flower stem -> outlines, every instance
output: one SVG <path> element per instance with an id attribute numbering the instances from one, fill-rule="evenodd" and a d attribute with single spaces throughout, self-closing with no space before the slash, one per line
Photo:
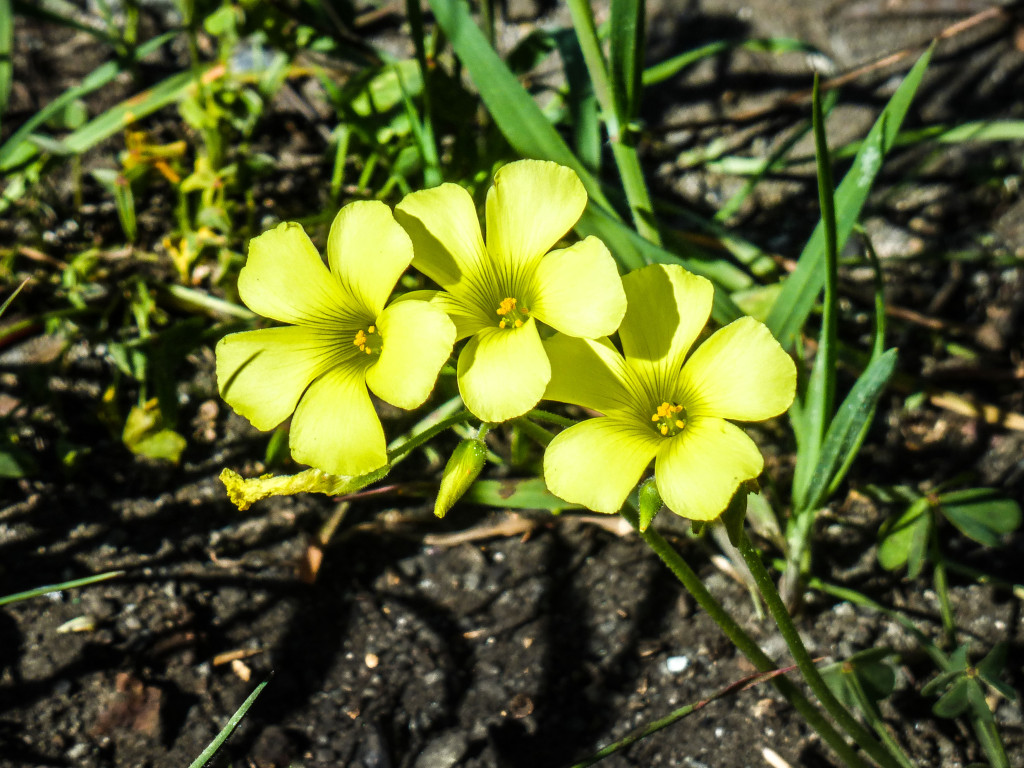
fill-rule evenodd
<path id="1" fill-rule="evenodd" d="M 820 674 L 797 630 L 770 575 L 761 560 L 760 554 L 753 546 L 744 530 L 741 534 L 738 548 L 753 576 L 772 616 L 776 623 L 806 682 L 824 707 L 836 721 L 874 761 L 885 768 L 900 768 L 900 764 L 893 756 L 836 698 Z"/>
<path id="2" fill-rule="evenodd" d="M 658 533 L 652 528 L 640 532 L 638 514 L 631 506 L 625 505 L 620 512 L 649 546 L 669 568 L 676 577 L 698 603 L 719 626 L 729 639 L 751 662 L 760 671 L 776 670 L 776 666 L 744 629 L 733 619 L 710 593 L 679 553 Z M 783 676 L 772 678 L 772 683 L 781 694 L 835 752 L 844 763 L 852 768 L 866 768 L 866 764 L 855 751 L 826 719 L 817 707 L 804 696 L 791 680 Z"/>
<path id="3" fill-rule="evenodd" d="M 410 437 L 406 440 L 388 451 L 389 464 L 393 464 L 401 457 L 410 451 L 418 447 L 452 426 L 476 418 L 468 411 L 461 411 L 438 422 L 426 429 Z"/>

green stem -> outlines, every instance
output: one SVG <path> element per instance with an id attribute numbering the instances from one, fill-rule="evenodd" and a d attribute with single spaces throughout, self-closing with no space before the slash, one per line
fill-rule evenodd
<path id="1" fill-rule="evenodd" d="M 899 763 L 888 750 L 873 737 L 836 698 L 822 677 L 801 638 L 770 575 L 761 560 L 760 553 L 753 547 L 744 529 L 738 543 L 738 548 L 754 578 L 765 602 L 805 680 L 824 707 L 836 721 L 874 761 L 885 768 L 899 768 Z"/>
<path id="2" fill-rule="evenodd" d="M 751 662 L 760 671 L 776 670 L 776 666 L 751 637 L 724 609 L 705 587 L 699 578 L 682 557 L 663 537 L 651 528 L 645 531 L 639 531 L 639 517 L 635 510 L 626 504 L 620 512 L 647 544 L 661 559 L 698 603 L 719 626 L 729 639 Z M 866 764 L 847 742 L 788 678 L 780 676 L 772 679 L 773 685 L 847 765 L 853 768 L 866 768 Z"/>
<path id="3" fill-rule="evenodd" d="M 846 682 L 856 699 L 860 710 L 876 732 L 882 742 L 898 762 L 902 768 L 916 768 L 915 764 L 905 753 L 892 736 L 878 715 L 877 709 L 868 696 L 856 674 L 851 673 L 846 676 Z"/>
<path id="4" fill-rule="evenodd" d="M 514 420 L 514 424 L 525 434 L 536 441 L 542 446 L 547 446 L 555 436 L 554 434 L 524 417 L 521 417 Z"/>
<path id="5" fill-rule="evenodd" d="M 440 421 L 421 432 L 410 437 L 404 442 L 388 451 L 388 459 L 390 464 L 394 464 L 402 456 L 418 447 L 452 426 L 476 418 L 468 411 L 461 411 Z"/>
<path id="6" fill-rule="evenodd" d="M 956 628 L 953 613 L 953 609 L 949 598 L 948 577 L 944 559 L 939 548 L 935 522 L 931 525 L 930 546 L 930 557 L 933 564 L 933 581 L 939 604 L 939 611 L 947 646 L 954 646 L 956 639 Z"/>

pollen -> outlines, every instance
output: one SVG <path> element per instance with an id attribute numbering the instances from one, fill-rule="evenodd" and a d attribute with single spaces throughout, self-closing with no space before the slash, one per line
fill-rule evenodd
<path id="1" fill-rule="evenodd" d="M 368 355 L 379 354 L 382 347 L 382 339 L 375 326 L 370 324 L 365 330 L 361 329 L 357 330 L 352 343 L 360 351 Z"/>
<path id="2" fill-rule="evenodd" d="M 674 436 L 684 429 L 686 422 L 686 412 L 683 406 L 665 401 L 661 404 L 651 416 L 651 420 L 658 433 L 666 437 Z"/>
<path id="3" fill-rule="evenodd" d="M 500 317 L 498 327 L 503 329 L 510 328 L 521 328 L 528 319 L 530 310 L 524 306 L 519 306 L 516 298 L 512 297 L 505 297 L 499 304 L 496 310 L 496 314 Z"/>

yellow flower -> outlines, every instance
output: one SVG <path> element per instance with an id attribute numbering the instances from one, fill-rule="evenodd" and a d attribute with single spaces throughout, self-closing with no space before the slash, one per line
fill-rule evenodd
<path id="1" fill-rule="evenodd" d="M 271 430 L 294 412 L 290 434 L 291 453 L 296 460 L 335 475 L 361 475 L 387 464 L 385 435 L 366 388 L 385 401 L 406 410 L 420 406 L 429 396 L 439 371 L 451 353 L 455 337 L 455 326 L 442 310 L 424 301 L 387 301 L 397 281 L 414 256 L 409 238 L 383 203 L 367 201 L 345 205 L 332 223 L 327 248 L 330 271 L 299 224 L 285 223 L 253 239 L 238 282 L 239 296 L 253 312 L 290 325 L 233 334 L 221 339 L 216 350 L 218 383 L 222 398 L 260 430 Z"/>
<path id="2" fill-rule="evenodd" d="M 458 339 L 472 337 L 459 356 L 457 372 L 461 396 L 471 412 L 486 422 L 501 422 L 524 414 L 540 400 L 552 373 L 537 327 L 538 320 L 572 337 L 596 338 L 615 332 L 625 312 L 625 297 L 614 261 L 602 242 L 592 236 L 561 250 L 549 250 L 574 226 L 586 205 L 587 195 L 574 171 L 551 162 L 527 160 L 508 164 L 498 171 L 486 201 L 486 245 L 471 196 L 464 188 L 450 184 L 409 194 L 396 208 L 396 217 L 409 233 L 415 249 L 414 266 L 440 285 L 443 291 L 433 294 L 432 302 L 444 308 L 456 323 Z"/>
<path id="3" fill-rule="evenodd" d="M 795 397 L 796 366 L 763 324 L 746 316 L 722 328 L 688 354 L 709 317 L 713 295 L 712 283 L 677 266 L 651 265 L 622 278 L 629 305 L 619 331 L 623 355 L 606 339 L 594 341 L 557 335 L 544 342 L 554 371 L 544 398 L 577 404 L 603 414 L 563 430 L 548 446 L 544 459 L 544 479 L 554 495 L 604 513 L 616 513 L 654 459 L 656 486 L 666 505 L 679 515 L 696 520 L 712 520 L 722 513 L 742 482 L 756 478 L 763 470 L 763 458 L 751 438 L 728 420 L 760 421 L 784 413 Z"/>

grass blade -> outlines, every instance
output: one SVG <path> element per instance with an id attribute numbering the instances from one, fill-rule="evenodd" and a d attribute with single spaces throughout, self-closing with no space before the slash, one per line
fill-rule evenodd
<path id="1" fill-rule="evenodd" d="M 802 439 L 798 445 L 796 468 L 793 481 L 794 505 L 798 514 L 805 510 L 806 493 L 812 470 L 818 463 L 821 444 L 833 412 L 836 373 L 837 309 L 837 242 L 835 202 L 830 159 L 825 130 L 821 99 L 819 77 L 815 75 L 812 95 L 813 129 L 822 226 L 824 234 L 825 267 L 824 272 L 825 290 L 823 304 L 822 324 L 817 352 L 800 413 L 803 423 L 797 433 Z"/>
<path id="2" fill-rule="evenodd" d="M 753 51 L 779 53 L 798 52 L 820 54 L 817 49 L 799 40 L 788 38 L 767 38 L 738 41 L 716 41 L 685 52 L 650 67 L 643 72 L 642 79 L 644 87 L 660 83 L 699 61 L 721 53 L 740 48 Z"/>
<path id="3" fill-rule="evenodd" d="M 613 97 L 621 129 L 638 114 L 642 87 L 642 77 L 645 47 L 645 2 L 641 0 L 611 0 L 610 12 L 609 75 Z"/>
<path id="4" fill-rule="evenodd" d="M 254 702 L 269 682 L 269 678 L 259 684 L 235 712 L 215 738 L 191 764 L 189 768 L 203 768 L 216 753 L 238 725 Z"/>
<path id="5" fill-rule="evenodd" d="M 38 148 L 28 140 L 34 130 L 62 110 L 70 103 L 108 84 L 125 70 L 122 62 L 116 61 L 102 65 L 89 74 L 79 85 L 69 89 L 44 107 L 17 129 L 0 148 L 0 172 L 6 173 L 30 161 L 39 154 Z M 140 59 L 151 54 L 175 37 L 177 33 L 167 33 L 149 41 L 136 50 L 136 59 Z"/>
<path id="6" fill-rule="evenodd" d="M 81 587 L 115 578 L 125 573 L 119 570 L 68 581 L 56 584 L 38 587 L 30 590 L 6 596 L 0 597 L 0 606 L 29 599 L 49 593 Z"/>
<path id="7" fill-rule="evenodd" d="M 872 127 L 850 170 L 839 187 L 835 197 L 837 216 L 837 250 L 843 247 L 859 216 L 886 154 L 893 146 L 900 127 L 930 61 L 934 45 L 923 54 L 905 78 Z M 787 278 L 767 320 L 767 324 L 784 348 L 790 349 L 812 309 L 824 282 L 822 262 L 825 257 L 825 243 L 824 226 L 820 221 L 799 258 L 797 269 Z"/>
<path id="8" fill-rule="evenodd" d="M 804 495 L 804 508 L 812 509 L 820 503 L 838 468 L 846 464 L 849 454 L 856 449 L 859 434 L 874 412 L 875 407 L 887 383 L 894 371 L 897 358 L 897 349 L 890 349 L 869 365 L 853 387 L 839 408 L 825 436 L 816 466 Z"/>
<path id="9" fill-rule="evenodd" d="M 14 24 L 11 4 L 10 0 L 0 0 L 0 121 L 6 112 L 11 91 L 13 76 L 13 32 Z"/>

